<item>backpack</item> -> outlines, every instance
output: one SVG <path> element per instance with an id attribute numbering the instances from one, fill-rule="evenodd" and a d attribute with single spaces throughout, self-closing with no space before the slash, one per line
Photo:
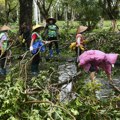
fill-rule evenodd
<path id="1" fill-rule="evenodd" d="M 48 37 L 57 37 L 57 31 L 58 27 L 55 25 L 48 25 Z"/>

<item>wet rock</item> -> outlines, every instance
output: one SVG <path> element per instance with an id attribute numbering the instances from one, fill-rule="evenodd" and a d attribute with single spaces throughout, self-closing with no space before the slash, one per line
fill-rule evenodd
<path id="1" fill-rule="evenodd" d="M 114 92 L 113 88 L 110 84 L 108 80 L 103 78 L 96 78 L 97 82 L 96 84 L 99 83 L 101 84 L 101 86 L 99 91 L 96 91 L 96 97 L 99 99 L 110 98 L 108 97 L 114 96 Z M 120 90 L 120 79 L 118 78 L 114 78 L 113 81 L 113 85 L 119 88 Z M 85 84 L 88 84 L 86 83 L 90 82 L 90 79 L 86 79 L 88 80 L 85 80 Z"/>
<path id="2" fill-rule="evenodd" d="M 58 71 L 59 77 L 59 83 L 61 83 L 67 80 L 69 81 L 71 77 L 74 77 L 76 75 L 77 71 L 77 69 L 75 63 L 69 63 L 69 62 L 65 64 L 59 66 L 58 69 L 59 73 Z M 96 78 L 97 82 L 96 84 L 98 83 L 102 84 L 101 85 L 100 89 L 101 88 L 99 91 L 96 91 L 96 97 L 99 99 L 103 99 L 108 98 L 112 96 L 114 96 L 114 91 L 113 86 L 111 86 L 108 80 L 103 78 Z M 69 83 L 65 85 L 64 84 L 61 88 L 60 97 L 60 101 L 70 101 L 68 100 L 72 99 L 71 94 L 70 94 L 72 90 L 72 83 L 73 82 Z M 113 85 L 117 87 L 119 90 L 120 88 L 120 77 L 118 78 L 114 78 L 113 81 Z M 86 79 L 85 82 L 86 85 L 89 82 L 91 82 L 90 79 Z"/>
<path id="3" fill-rule="evenodd" d="M 72 63 L 67 63 L 63 65 L 58 66 L 60 67 L 58 69 L 59 73 L 58 71 L 59 77 L 59 83 L 61 83 L 67 80 L 69 81 L 71 77 L 74 77 L 75 76 L 77 72 L 76 65 Z M 66 84 L 61 87 L 60 97 L 60 101 L 62 102 L 65 101 L 63 102 L 68 101 L 71 99 L 71 94 L 70 94 L 72 90 L 72 82 L 71 82 L 67 84 Z"/>

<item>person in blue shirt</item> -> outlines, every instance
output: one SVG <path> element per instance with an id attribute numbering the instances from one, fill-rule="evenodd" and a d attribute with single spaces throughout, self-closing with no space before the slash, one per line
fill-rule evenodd
<path id="1" fill-rule="evenodd" d="M 40 36 L 40 32 L 45 28 L 43 26 L 39 25 L 35 25 L 34 27 L 33 25 L 32 36 L 31 37 L 30 50 L 33 56 L 33 57 L 31 65 L 31 70 L 33 74 L 37 74 L 39 71 L 40 56 L 40 52 L 44 52 L 45 50 L 45 46 L 43 46 L 49 42 L 43 41 L 41 34 Z"/>

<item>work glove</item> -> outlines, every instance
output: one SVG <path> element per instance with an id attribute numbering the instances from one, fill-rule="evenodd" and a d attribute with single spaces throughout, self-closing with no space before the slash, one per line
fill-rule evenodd
<path id="1" fill-rule="evenodd" d="M 30 46 L 30 51 L 33 51 L 33 46 Z"/>

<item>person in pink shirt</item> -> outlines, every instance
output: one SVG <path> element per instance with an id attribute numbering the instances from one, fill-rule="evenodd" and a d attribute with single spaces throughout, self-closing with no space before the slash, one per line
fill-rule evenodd
<path id="1" fill-rule="evenodd" d="M 86 51 L 80 55 L 78 59 L 79 63 L 79 66 L 83 68 L 86 72 L 90 71 L 91 72 L 90 74 L 90 78 L 92 82 L 95 78 L 95 74 L 98 69 L 101 68 L 104 70 L 107 75 L 108 78 L 111 83 L 112 81 L 111 73 L 112 67 L 113 65 L 114 67 L 114 63 L 115 64 L 118 57 L 118 54 L 112 53 L 107 54 L 99 50 L 90 50 Z"/>

